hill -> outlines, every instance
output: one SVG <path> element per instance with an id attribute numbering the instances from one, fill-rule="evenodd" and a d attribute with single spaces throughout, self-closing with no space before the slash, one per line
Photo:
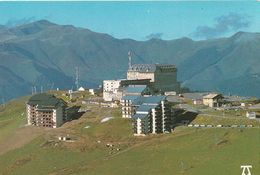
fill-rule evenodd
<path id="1" fill-rule="evenodd" d="M 79 28 L 69 25 L 58 25 L 45 20 L 42 20 L 12 28 L 0 27 L 0 62 L 1 70 L 8 70 L 6 76 L 0 77 L 4 82 L 0 84 L 1 93 L 0 95 L 6 99 L 11 99 L 29 93 L 32 86 L 37 86 L 38 91 L 42 85 L 44 90 L 56 88 L 62 88 L 71 89 L 74 85 L 75 67 L 79 67 L 81 86 L 94 87 L 100 85 L 103 79 L 109 79 L 122 78 L 126 77 L 126 72 L 128 64 L 127 54 L 129 50 L 133 52 L 133 63 L 165 63 L 176 64 L 179 70 L 178 79 L 182 81 L 182 85 L 188 87 L 193 90 L 208 91 L 206 90 L 249 96 L 260 96 L 259 87 L 260 89 L 260 54 L 259 50 L 260 42 L 260 33 L 251 33 L 239 32 L 228 38 L 200 41 L 194 41 L 188 38 L 184 38 L 166 41 L 158 39 L 153 39 L 146 41 L 137 41 L 129 39 L 117 39 L 105 34 L 93 32 L 87 29 Z"/>
<path id="2" fill-rule="evenodd" d="M 237 174 L 241 173 L 240 165 L 249 164 L 253 166 L 252 175 L 260 171 L 259 162 L 259 155 L 255 153 L 259 150 L 259 139 L 255 139 L 259 136 L 259 128 L 199 128 L 177 127 L 172 134 L 152 135 L 145 137 L 133 137 L 131 129 L 131 120 L 121 118 L 119 109 L 115 108 L 101 108 L 97 105 L 92 105 L 82 106 L 90 109 L 80 119 L 74 120 L 63 125 L 62 127 L 54 129 L 32 127 L 25 125 L 26 121 L 24 104 L 28 97 L 25 97 L 20 99 L 11 101 L 4 108 L 0 107 L 0 174 L 9 175 L 18 175 L 36 174 L 40 175 L 51 174 L 60 174 L 64 175 L 73 174 L 102 174 L 106 175 L 133 174 L 169 175 L 173 174 L 178 175 L 191 175 L 208 174 L 212 175 L 227 174 Z M 66 136 L 72 139 L 69 143 L 57 140 L 59 136 Z M 99 122 L 107 116 L 115 117 L 104 123 Z M 107 147 L 107 144 L 113 144 L 113 147 Z M 221 116 L 217 116 L 218 120 L 214 119 L 217 123 Z M 232 120 L 237 120 L 235 115 Z M 255 121 L 258 126 L 259 122 Z"/>

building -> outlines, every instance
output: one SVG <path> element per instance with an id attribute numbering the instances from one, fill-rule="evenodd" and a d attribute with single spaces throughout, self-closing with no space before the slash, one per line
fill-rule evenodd
<path id="1" fill-rule="evenodd" d="M 169 133 L 173 127 L 174 118 L 172 117 L 174 116 L 173 109 L 172 111 L 170 105 L 167 101 L 165 96 L 152 96 L 148 97 L 141 97 L 137 100 L 139 104 L 141 101 L 141 105 L 137 107 L 134 115 L 132 116 L 133 122 L 134 135 L 139 136 L 150 134 Z"/>
<path id="2" fill-rule="evenodd" d="M 133 80 L 123 80 L 121 81 L 121 85 L 122 87 L 126 87 L 132 85 L 144 85 L 149 86 L 150 84 L 150 79 L 135 79 Z"/>
<path id="3" fill-rule="evenodd" d="M 179 92 L 180 90 L 180 84 L 177 80 L 177 69 L 175 65 L 151 64 L 133 64 L 135 65 L 130 65 L 127 74 L 127 80 L 135 80 L 150 79 L 150 85 L 156 90 L 154 91 L 165 93 L 163 92 L 172 91 Z"/>
<path id="4" fill-rule="evenodd" d="M 122 118 L 131 118 L 134 113 L 135 113 L 135 109 L 134 104 L 133 104 L 136 99 L 140 97 L 138 96 L 123 96 L 120 102 L 122 107 Z"/>
<path id="5" fill-rule="evenodd" d="M 103 83 L 103 97 L 104 101 L 109 101 L 120 100 L 122 96 L 122 92 L 119 89 L 121 81 L 122 80 L 104 80 Z"/>
<path id="6" fill-rule="evenodd" d="M 133 103 L 136 99 L 141 97 L 141 96 L 145 95 L 146 92 L 149 92 L 148 88 L 144 85 L 131 85 L 129 86 L 124 88 L 123 92 L 123 96 L 121 100 L 120 101 L 122 108 L 122 117 L 125 118 L 131 118 L 131 117 L 134 113 L 134 108 Z"/>
<path id="7" fill-rule="evenodd" d="M 246 117 L 250 119 L 256 119 L 256 112 L 246 112 Z"/>
<path id="8" fill-rule="evenodd" d="M 215 93 L 211 93 L 205 96 L 203 96 L 203 104 L 210 107 L 220 107 L 223 103 L 224 96 L 223 98 L 222 94 Z"/>
<path id="9" fill-rule="evenodd" d="M 78 91 L 83 92 L 85 91 L 85 88 L 81 87 L 78 89 Z"/>
<path id="10" fill-rule="evenodd" d="M 66 114 L 65 110 L 66 106 L 66 102 L 65 102 L 61 99 L 56 98 L 54 95 L 46 94 L 47 93 L 43 93 L 41 94 L 37 94 L 31 97 L 28 101 L 26 105 L 27 111 L 27 121 L 28 125 L 30 125 L 44 127 L 56 128 L 62 125 L 66 119 Z"/>
<path id="11" fill-rule="evenodd" d="M 95 90 L 94 89 L 90 89 L 88 90 L 91 95 L 95 95 Z"/>
<path id="12" fill-rule="evenodd" d="M 203 104 L 203 100 L 199 99 L 195 99 L 193 100 L 192 100 L 194 105 L 202 105 Z"/>
<path id="13" fill-rule="evenodd" d="M 131 85 L 129 86 L 121 89 L 124 89 L 122 90 L 123 92 L 123 96 L 141 96 L 147 94 L 145 93 L 149 93 L 149 88 L 145 85 Z"/>

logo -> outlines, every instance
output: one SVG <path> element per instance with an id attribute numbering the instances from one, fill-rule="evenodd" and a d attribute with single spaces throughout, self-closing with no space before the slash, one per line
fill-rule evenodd
<path id="1" fill-rule="evenodd" d="M 252 175 L 250 171 L 250 170 L 252 167 L 252 165 L 241 165 L 242 173 L 241 175 Z"/>

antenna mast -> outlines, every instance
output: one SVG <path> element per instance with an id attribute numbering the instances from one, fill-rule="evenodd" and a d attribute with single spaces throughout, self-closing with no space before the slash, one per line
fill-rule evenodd
<path id="1" fill-rule="evenodd" d="M 131 60 L 132 62 L 132 55 L 130 50 L 128 53 L 128 68 L 131 69 L 132 65 Z"/>
<path id="2" fill-rule="evenodd" d="M 75 67 L 76 71 L 76 75 L 75 84 L 77 89 L 76 90 L 80 89 L 79 88 L 79 68 L 77 67 Z"/>
<path id="3" fill-rule="evenodd" d="M 36 86 L 32 86 L 32 95 L 37 94 L 37 91 Z"/>

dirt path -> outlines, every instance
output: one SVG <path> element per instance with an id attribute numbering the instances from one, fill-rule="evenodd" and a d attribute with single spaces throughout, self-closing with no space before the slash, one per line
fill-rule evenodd
<path id="1" fill-rule="evenodd" d="M 5 140 L 5 142 L 1 143 L 0 146 L 0 155 L 1 155 L 7 152 L 21 147 L 25 145 L 40 135 L 44 132 L 41 128 L 26 127 L 22 127 L 18 129 L 17 129 L 15 133 L 10 137 Z"/>

